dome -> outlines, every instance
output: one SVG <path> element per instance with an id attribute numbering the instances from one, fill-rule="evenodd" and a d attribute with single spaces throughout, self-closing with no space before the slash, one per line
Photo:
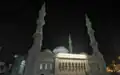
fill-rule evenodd
<path id="1" fill-rule="evenodd" d="M 49 49 L 44 49 L 43 52 L 46 52 L 51 53 L 53 52 Z"/>
<path id="2" fill-rule="evenodd" d="M 55 54 L 60 53 L 68 53 L 69 52 L 68 49 L 63 46 L 58 46 L 60 47 L 56 47 L 53 51 Z"/>

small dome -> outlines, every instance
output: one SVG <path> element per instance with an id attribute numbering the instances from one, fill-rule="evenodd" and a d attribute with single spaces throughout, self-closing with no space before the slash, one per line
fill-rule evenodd
<path id="1" fill-rule="evenodd" d="M 60 47 L 56 47 L 53 51 L 55 54 L 60 53 L 69 53 L 68 49 L 63 46 L 58 46 Z"/>
<path id="2" fill-rule="evenodd" d="M 43 52 L 46 52 L 51 53 L 53 52 L 49 49 L 44 49 Z"/>

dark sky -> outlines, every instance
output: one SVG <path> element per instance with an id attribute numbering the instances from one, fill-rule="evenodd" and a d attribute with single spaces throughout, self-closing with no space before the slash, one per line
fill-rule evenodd
<path id="1" fill-rule="evenodd" d="M 32 36 L 35 31 L 36 27 L 36 20 L 38 15 L 38 11 L 40 8 L 42 3 L 39 1 L 37 2 L 25 0 L 15 1 L 17 0 L 10 0 L 12 1 L 6 0 L 8 1 L 1 1 L 0 4 L 1 5 L 0 8 L 0 45 L 3 46 L 3 49 L 0 57 L 2 58 L 2 57 L 6 58 L 10 57 L 12 53 L 18 53 L 22 54 L 27 53 L 27 52 L 30 47 L 32 43 Z"/>
<path id="2" fill-rule="evenodd" d="M 47 42 L 47 46 L 45 43 L 45 46 L 50 47 L 48 46 L 50 41 L 55 41 L 57 44 L 58 42 L 57 40 L 63 41 L 62 40 L 54 36 L 62 36 L 63 40 L 66 40 L 66 33 L 67 35 L 68 31 L 71 31 L 74 37 L 73 38 L 77 40 L 74 41 L 78 41 L 82 43 L 78 43 L 79 45 L 75 47 L 77 48 L 81 48 L 82 51 L 85 48 L 85 50 L 88 50 L 90 48 L 86 48 L 88 44 L 84 42 L 90 41 L 88 40 L 88 36 L 86 33 L 84 23 L 84 12 L 88 12 L 89 18 L 90 16 L 92 23 L 93 21 L 93 26 L 96 31 L 95 35 L 99 43 L 100 50 L 105 56 L 105 58 L 109 58 L 107 57 L 111 56 L 111 58 L 117 54 L 119 55 L 120 44 L 119 41 L 120 34 L 119 33 L 119 21 L 118 12 L 114 10 L 120 9 L 118 8 L 113 8 L 112 3 L 112 1 L 101 1 L 101 0 L 93 3 L 92 1 L 86 2 L 71 1 L 71 2 L 66 0 L 66 2 L 64 1 L 52 1 L 47 3 L 47 7 L 50 9 L 47 9 L 48 14 L 46 19 L 47 19 L 46 25 L 44 27 L 45 34 L 44 35 L 45 42 Z M 0 2 L 1 7 L 0 8 L 1 9 L 0 12 L 0 44 L 4 47 L 3 49 L 3 53 L 2 55 L 6 56 L 6 55 L 10 56 L 13 53 L 20 53 L 22 54 L 27 53 L 27 52 L 30 47 L 32 43 L 32 36 L 35 31 L 36 25 L 36 19 L 38 15 L 38 11 L 40 8 L 43 1 L 22 0 L 18 1 L 12 0 L 8 2 L 7 1 L 3 2 Z M 61 44 L 64 44 L 63 43 L 64 42 L 59 42 Z M 50 46 L 52 47 L 52 49 L 55 45 Z M 66 42 L 64 43 L 66 46 L 67 45 Z M 60 29 L 61 31 L 61 32 L 59 31 Z M 80 45 L 81 47 L 78 46 Z M 49 18 L 48 16 L 49 14 Z"/>

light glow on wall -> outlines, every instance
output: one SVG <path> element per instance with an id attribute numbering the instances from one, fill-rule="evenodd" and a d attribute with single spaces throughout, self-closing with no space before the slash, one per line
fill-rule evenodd
<path id="1" fill-rule="evenodd" d="M 59 58 L 70 58 L 83 59 L 87 59 L 87 55 L 85 54 L 73 54 L 63 53 L 59 53 L 55 56 Z"/>

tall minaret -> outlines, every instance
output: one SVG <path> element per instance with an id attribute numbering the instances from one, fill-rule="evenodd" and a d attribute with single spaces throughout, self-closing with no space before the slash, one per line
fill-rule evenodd
<path id="1" fill-rule="evenodd" d="M 46 14 L 45 9 L 45 3 L 44 3 L 40 11 L 39 12 L 39 18 L 37 20 L 37 26 L 36 31 L 34 35 L 34 40 L 33 45 L 30 50 L 29 49 L 28 56 L 26 65 L 25 74 L 23 75 L 34 75 L 35 68 L 34 68 L 37 57 L 39 54 L 41 49 L 42 41 L 43 34 L 42 30 L 43 26 L 45 23 L 45 22 L 44 18 Z"/>
<path id="2" fill-rule="evenodd" d="M 105 62 L 103 56 L 100 52 L 98 48 L 98 44 L 94 36 L 94 30 L 92 29 L 92 25 L 87 15 L 86 16 L 86 26 L 88 30 L 88 34 L 90 38 L 90 44 L 93 50 L 93 55 L 91 56 L 95 57 L 93 56 L 98 57 L 96 58 L 100 61 L 98 61 L 101 66 L 102 70 L 102 72 L 105 72 L 105 67 L 104 69 Z"/>
<path id="3" fill-rule="evenodd" d="M 71 54 L 72 52 L 72 41 L 70 33 L 69 36 L 69 43 L 68 41 L 69 45 L 69 50 Z"/>
<path id="4" fill-rule="evenodd" d="M 86 16 L 86 25 L 88 30 L 88 34 L 90 39 L 90 46 L 92 47 L 93 51 L 93 55 L 97 55 L 96 54 L 98 51 L 99 53 L 98 44 L 94 36 L 94 32 L 96 32 L 92 29 L 92 25 L 87 15 Z"/>

